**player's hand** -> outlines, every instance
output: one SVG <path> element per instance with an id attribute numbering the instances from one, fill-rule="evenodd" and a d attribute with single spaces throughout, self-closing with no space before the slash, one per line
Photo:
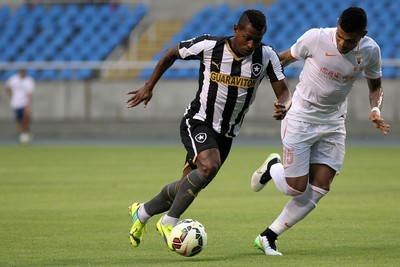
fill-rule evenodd
<path id="1" fill-rule="evenodd" d="M 144 102 L 144 107 L 146 107 L 148 103 L 151 99 L 153 94 L 152 95 L 152 91 L 145 87 L 140 88 L 142 89 L 130 91 L 126 94 L 131 95 L 133 96 L 126 101 L 127 106 L 125 107 L 130 108 L 134 107 L 138 105 L 142 102 Z"/>
<path id="2" fill-rule="evenodd" d="M 383 134 L 387 135 L 387 134 L 390 130 L 390 125 L 384 122 L 384 120 L 378 113 L 374 111 L 369 114 L 369 118 L 372 123 L 373 123 L 376 128 L 380 130 Z"/>
<path id="3" fill-rule="evenodd" d="M 274 101 L 274 112 L 273 117 L 277 120 L 281 120 L 285 117 L 288 110 L 284 104 L 277 102 L 279 101 Z"/>

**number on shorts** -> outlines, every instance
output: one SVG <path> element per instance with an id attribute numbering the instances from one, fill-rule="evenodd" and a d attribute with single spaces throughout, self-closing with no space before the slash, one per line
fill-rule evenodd
<path id="1" fill-rule="evenodd" d="M 293 164 L 294 158 L 294 149 L 292 148 L 284 148 L 283 151 L 283 164 L 284 166 L 288 166 L 292 164 Z"/>

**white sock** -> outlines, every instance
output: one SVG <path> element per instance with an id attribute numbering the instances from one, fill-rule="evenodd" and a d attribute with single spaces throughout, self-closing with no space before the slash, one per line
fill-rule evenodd
<path id="1" fill-rule="evenodd" d="M 295 196 L 302 194 L 302 192 L 295 189 L 291 187 L 287 184 L 284 172 L 284 168 L 282 164 L 281 163 L 277 163 L 273 165 L 272 165 L 270 170 L 270 174 L 275 184 L 278 189 L 279 190 L 286 195 Z"/>
<path id="2" fill-rule="evenodd" d="M 280 215 L 277 218 L 271 225 L 269 228 L 278 235 L 280 235 L 300 221 L 304 218 L 314 209 L 321 198 L 326 195 L 329 191 L 316 187 L 310 184 L 308 184 L 307 190 L 302 194 L 291 199 L 284 208 Z"/>
<path id="3" fill-rule="evenodd" d="M 175 226 L 179 220 L 179 218 L 169 217 L 171 216 L 165 215 L 164 215 L 162 219 L 162 223 L 164 226 L 169 225 Z"/>
<path id="4" fill-rule="evenodd" d="M 146 223 L 151 217 L 146 211 L 144 207 L 144 205 L 141 205 L 138 210 L 138 217 L 139 219 L 142 224 Z"/>

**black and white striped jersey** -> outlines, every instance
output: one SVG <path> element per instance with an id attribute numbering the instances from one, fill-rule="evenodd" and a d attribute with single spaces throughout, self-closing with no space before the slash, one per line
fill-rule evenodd
<path id="1" fill-rule="evenodd" d="M 234 137 L 238 134 L 245 115 L 254 100 L 258 86 L 263 78 L 267 77 L 271 82 L 284 79 L 283 70 L 276 52 L 269 46 L 262 44 L 250 55 L 239 59 L 232 50 L 228 41 L 229 37 L 217 37 L 208 35 L 204 35 L 186 41 L 182 41 L 179 45 L 179 52 L 182 58 L 186 60 L 200 60 L 199 81 L 199 87 L 195 98 L 186 109 L 185 117 L 197 119 L 205 122 L 212 126 L 217 133 L 230 137 Z"/>

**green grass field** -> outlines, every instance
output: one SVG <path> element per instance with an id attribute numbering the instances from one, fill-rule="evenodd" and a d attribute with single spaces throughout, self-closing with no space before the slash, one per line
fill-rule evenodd
<path id="1" fill-rule="evenodd" d="M 148 225 L 148 231 L 140 248 L 135 249 L 129 244 L 128 233 L 131 226 L 127 208 L 133 201 L 146 201 L 161 190 L 162 186 L 179 177 L 185 153 L 181 146 L 32 146 L 28 147 L 8 146 L 0 147 L 0 266 L 298 266 L 400 266 L 400 237 L 398 225 L 400 221 L 400 196 L 399 163 L 400 147 L 348 147 L 344 166 L 340 175 L 336 177 L 331 192 L 320 202 L 319 207 L 304 220 L 279 238 L 278 248 L 285 255 L 281 257 L 268 257 L 253 247 L 254 237 L 273 221 L 289 198 L 281 194 L 272 183 L 260 193 L 253 193 L 249 187 L 250 176 L 271 150 L 279 151 L 279 147 L 234 146 L 230 156 L 213 182 L 203 191 L 182 218 L 193 218 L 203 223 L 208 233 L 208 244 L 206 249 L 196 257 L 186 258 L 168 250 L 155 228 L 159 215 L 152 218 Z"/>

